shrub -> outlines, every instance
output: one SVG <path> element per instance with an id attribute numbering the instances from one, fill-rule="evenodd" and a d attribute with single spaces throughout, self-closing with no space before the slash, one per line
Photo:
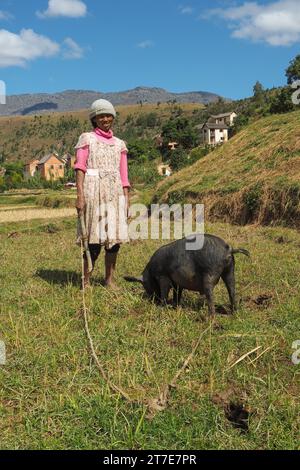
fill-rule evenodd
<path id="1" fill-rule="evenodd" d="M 142 162 L 153 160 L 159 158 L 160 156 L 159 152 L 155 146 L 152 140 L 135 140 L 128 143 L 128 157 L 133 160 Z"/>
<path id="2" fill-rule="evenodd" d="M 288 87 L 284 87 L 286 88 L 282 88 L 280 92 L 274 97 L 271 103 L 270 109 L 270 113 L 273 114 L 285 113 L 293 110 L 294 109 L 294 105 L 292 101 L 292 94 L 293 90 Z"/>
<path id="3" fill-rule="evenodd" d="M 262 184 L 263 183 L 259 182 L 252 186 L 253 187 L 248 188 L 243 197 L 243 201 L 247 209 L 247 211 L 249 219 L 250 219 L 254 216 L 257 211 L 259 207 L 261 202 Z"/>
<path id="4" fill-rule="evenodd" d="M 212 151 L 212 149 L 210 146 L 206 145 L 205 147 L 197 147 L 191 150 L 190 155 L 189 153 L 188 163 L 191 164 L 195 163 L 198 160 L 202 158 Z"/>
<path id="5" fill-rule="evenodd" d="M 188 153 L 182 148 L 177 148 L 177 149 L 170 151 L 169 156 L 170 154 L 170 164 L 173 170 L 177 171 L 186 166 L 190 164 Z"/>

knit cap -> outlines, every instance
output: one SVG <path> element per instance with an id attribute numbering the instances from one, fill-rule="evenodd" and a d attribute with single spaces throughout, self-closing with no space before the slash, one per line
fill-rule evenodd
<path id="1" fill-rule="evenodd" d="M 112 104 L 108 101 L 104 99 L 99 99 L 94 102 L 91 106 L 90 113 L 90 119 L 91 119 L 98 115 L 105 114 L 109 114 L 113 116 L 115 118 L 116 116 L 116 112 Z"/>

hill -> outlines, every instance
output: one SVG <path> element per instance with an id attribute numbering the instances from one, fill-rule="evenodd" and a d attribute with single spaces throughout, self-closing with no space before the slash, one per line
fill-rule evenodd
<path id="1" fill-rule="evenodd" d="M 300 110 L 291 113 L 269 116 L 258 120 L 245 128 L 225 144 L 198 161 L 194 165 L 187 167 L 160 183 L 155 193 L 154 202 L 196 202 L 205 204 L 206 217 L 242 224 L 251 223 L 269 224 L 282 223 L 299 227 L 300 221 Z"/>
<path id="2" fill-rule="evenodd" d="M 8 96 L 6 105 L 0 105 L 0 115 L 25 115 L 42 114 L 52 112 L 60 112 L 75 111 L 88 108 L 94 100 L 101 98 L 107 99 L 115 105 L 133 105 L 141 102 L 146 103 L 153 104 L 158 102 L 163 103 L 174 101 L 178 103 L 195 103 L 206 104 L 217 101 L 219 96 L 213 93 L 200 91 L 193 92 L 173 93 L 161 88 L 138 87 L 131 90 L 116 92 L 104 93 L 95 91 L 83 90 L 68 90 L 63 92 L 52 94 L 30 94 L 14 95 Z"/>
<path id="3" fill-rule="evenodd" d="M 90 130 L 91 126 L 89 122 L 87 109 L 82 111 L 63 113 L 53 113 L 45 115 L 4 117 L 0 117 L 0 162 L 20 162 L 24 163 L 35 157 L 40 157 L 52 150 L 57 151 L 60 155 L 68 152 L 73 153 L 78 137 L 82 132 Z M 159 130 L 162 123 L 170 118 L 179 108 L 177 104 L 151 104 L 120 106 L 116 107 L 118 115 L 114 127 L 115 133 L 122 138 L 128 139 L 129 135 L 135 133 L 140 137 L 153 137 Z M 200 104 L 181 104 L 180 108 L 185 116 L 192 116 L 204 106 Z M 150 115 L 155 118 L 149 128 L 144 122 L 141 128 L 137 119 L 146 118 Z"/>

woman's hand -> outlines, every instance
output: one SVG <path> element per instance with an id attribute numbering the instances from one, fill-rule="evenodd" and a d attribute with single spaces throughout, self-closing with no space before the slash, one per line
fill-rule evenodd
<path id="1" fill-rule="evenodd" d="M 81 196 L 77 196 L 76 204 L 76 208 L 77 210 L 78 216 L 80 216 L 84 213 L 85 205 L 85 200 L 83 195 Z"/>
<path id="2" fill-rule="evenodd" d="M 83 214 L 85 207 L 85 202 L 83 186 L 84 181 L 85 177 L 85 173 L 81 170 L 76 170 L 76 177 L 77 195 L 76 206 L 75 204 L 77 211 L 79 217 Z"/>

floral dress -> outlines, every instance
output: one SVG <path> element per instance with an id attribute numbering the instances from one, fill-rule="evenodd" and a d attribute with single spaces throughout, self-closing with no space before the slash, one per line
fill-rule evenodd
<path id="1" fill-rule="evenodd" d="M 125 142 L 115 137 L 112 141 L 107 143 L 99 140 L 93 131 L 81 135 L 75 148 L 78 149 L 89 146 L 89 154 L 87 162 L 87 169 L 84 180 L 85 214 L 85 221 L 89 244 L 96 244 L 105 245 L 108 249 L 112 248 L 115 244 L 120 244 L 128 241 L 128 231 L 126 211 L 126 203 L 120 173 L 120 166 L 121 152 L 126 150 Z M 81 238 L 81 233 L 80 224 L 78 224 L 78 237 Z"/>

